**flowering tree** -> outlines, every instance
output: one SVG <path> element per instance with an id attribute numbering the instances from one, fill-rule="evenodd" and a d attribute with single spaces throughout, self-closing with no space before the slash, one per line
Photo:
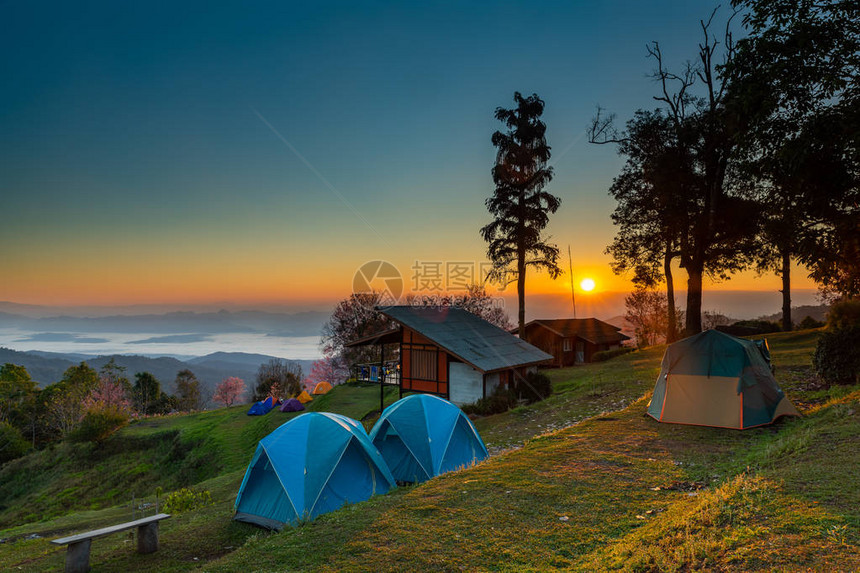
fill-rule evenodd
<path id="1" fill-rule="evenodd" d="M 86 362 L 82 362 L 78 365 L 69 367 L 65 372 L 62 379 L 57 383 L 47 386 L 41 393 L 46 405 L 44 409 L 46 426 L 61 437 L 65 437 L 69 433 L 79 424 L 85 413 L 84 403 L 87 397 L 99 384 L 99 377 L 97 372 L 88 366 Z"/>
<path id="2" fill-rule="evenodd" d="M 332 353 L 326 353 L 321 359 L 314 362 L 311 367 L 311 371 L 305 381 L 306 386 L 309 385 L 313 387 L 320 382 L 325 381 L 333 385 L 343 382 L 348 377 L 348 370 L 340 359 Z"/>
<path id="3" fill-rule="evenodd" d="M 113 377 L 102 373 L 99 377 L 99 384 L 88 394 L 83 403 L 85 411 L 98 410 L 102 410 L 110 408 L 129 414 L 133 408 L 124 385 Z"/>
<path id="4" fill-rule="evenodd" d="M 213 397 L 214 401 L 222 403 L 227 407 L 232 406 L 237 399 L 245 392 L 245 383 L 241 378 L 235 377 L 228 377 L 223 380 L 216 387 Z"/>

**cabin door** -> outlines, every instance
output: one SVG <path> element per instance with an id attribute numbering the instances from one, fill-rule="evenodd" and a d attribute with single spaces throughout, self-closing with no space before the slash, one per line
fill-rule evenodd
<path id="1" fill-rule="evenodd" d="M 584 342 L 580 341 L 577 341 L 576 346 L 576 363 L 583 363 L 585 362 L 584 358 L 584 354 L 585 348 Z"/>

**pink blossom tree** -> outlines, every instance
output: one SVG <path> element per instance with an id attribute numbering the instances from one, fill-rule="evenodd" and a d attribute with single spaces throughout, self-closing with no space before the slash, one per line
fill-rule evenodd
<path id="1" fill-rule="evenodd" d="M 245 392 L 245 383 L 241 378 L 235 377 L 228 377 L 223 380 L 216 387 L 213 397 L 214 401 L 222 403 L 227 407 L 232 406 L 236 400 Z"/>
<path id="2" fill-rule="evenodd" d="M 99 375 L 99 383 L 86 397 L 83 402 L 84 410 L 89 411 L 104 410 L 110 408 L 128 414 L 132 411 L 132 405 L 128 395 L 127 390 L 121 382 L 114 377 L 103 373 Z"/>
<path id="3" fill-rule="evenodd" d="M 326 353 L 323 357 L 312 364 L 310 373 L 305 380 L 305 385 L 312 388 L 320 382 L 325 381 L 333 385 L 338 384 L 346 380 L 349 372 L 340 358 L 331 353 Z"/>

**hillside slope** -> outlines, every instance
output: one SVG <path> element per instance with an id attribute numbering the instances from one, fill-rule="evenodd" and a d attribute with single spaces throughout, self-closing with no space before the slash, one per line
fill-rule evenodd
<path id="1" fill-rule="evenodd" d="M 97 510 L 130 501 L 132 497 L 152 497 L 157 487 L 169 491 L 244 469 L 250 460 L 259 439 L 298 414 L 273 411 L 267 416 L 247 417 L 248 404 L 188 415 L 173 415 L 147 418 L 131 424 L 100 445 L 63 442 L 0 466 L 0 529 L 62 515 L 74 510 Z M 379 407 L 378 386 L 354 387 L 342 386 L 308 404 L 309 411 L 336 411 L 359 420 Z M 386 405 L 397 400 L 397 389 L 389 386 L 386 390 Z"/>
<path id="2" fill-rule="evenodd" d="M 266 434 L 268 417 L 245 424 L 178 417 L 126 429 L 118 440 L 176 429 L 183 437 L 223 435 L 217 452 L 240 451 L 216 476 L 196 486 L 211 491 L 216 503 L 163 521 L 161 550 L 145 557 L 132 552 L 122 535 L 101 539 L 93 545 L 93 564 L 103 571 L 155 570 L 183 571 L 205 566 L 206 571 L 352 571 L 545 570 L 714 571 L 854 571 L 860 569 L 860 474 L 857 470 L 860 432 L 860 387 L 821 388 L 808 366 L 817 331 L 770 336 L 779 381 L 806 417 L 784 420 L 772 426 L 744 431 L 660 424 L 643 415 L 662 349 L 638 352 L 602 364 L 552 372 L 558 393 L 542 404 L 478 421 L 490 443 L 500 449 L 514 447 L 471 469 L 446 475 L 416 487 L 405 487 L 273 535 L 231 520 L 233 499 L 242 477 L 241 461 L 258 436 Z M 120 518 L 121 507 L 73 513 L 47 522 L 22 525 L 0 533 L 13 540 L 0 554 L 0 566 L 33 571 L 62 566 L 63 550 L 49 546 L 45 539 L 25 539 L 34 532 L 55 535 Z M 376 388 L 356 389 L 351 410 L 372 409 Z M 334 393 L 314 406 L 337 409 Z M 542 435 L 528 439 L 534 429 Z"/>

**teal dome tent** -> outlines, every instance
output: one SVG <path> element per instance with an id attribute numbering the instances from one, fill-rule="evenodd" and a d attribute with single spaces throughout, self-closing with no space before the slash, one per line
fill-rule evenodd
<path id="1" fill-rule="evenodd" d="M 400 482 L 419 483 L 446 472 L 470 466 L 486 458 L 488 452 L 476 429 L 466 415 L 454 404 L 436 396 L 425 394 L 415 394 L 402 399 L 386 408 L 371 432 L 370 438 L 385 460 L 395 479 Z"/>
<path id="2" fill-rule="evenodd" d="M 234 519 L 277 530 L 286 525 L 339 509 L 345 504 L 364 501 L 376 494 L 383 494 L 395 487 L 395 482 L 383 459 L 373 446 L 360 423 L 347 417 L 335 414 L 314 412 L 303 414 L 285 423 L 260 441 L 240 487 L 235 504 L 236 512 Z"/>
<path id="3" fill-rule="evenodd" d="M 735 337 L 715 330 L 709 330 L 670 344 L 664 355 L 660 372 L 647 413 L 658 421 L 663 422 L 743 429 L 769 424 L 781 416 L 800 416 L 799 412 L 781 390 L 771 371 L 770 356 L 766 343 L 759 345 L 752 341 Z"/>

